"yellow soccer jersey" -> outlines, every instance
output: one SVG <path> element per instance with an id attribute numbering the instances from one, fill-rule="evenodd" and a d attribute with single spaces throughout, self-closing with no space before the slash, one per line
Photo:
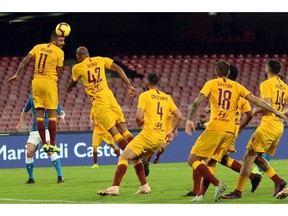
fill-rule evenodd
<path id="1" fill-rule="evenodd" d="M 252 92 L 247 90 L 244 86 L 234 81 L 228 79 L 220 78 L 216 78 L 218 79 L 213 79 L 205 83 L 200 93 L 204 94 L 209 99 L 211 110 L 210 119 L 207 125 L 206 130 L 224 131 L 229 132 L 235 133 L 236 128 L 235 127 L 236 112 L 238 105 L 238 101 L 239 97 L 245 97 Z"/>
<path id="2" fill-rule="evenodd" d="M 237 138 L 240 126 L 241 114 L 243 112 L 248 112 L 252 110 L 250 109 L 252 109 L 250 104 L 249 101 L 244 98 L 240 97 L 238 101 L 238 105 L 236 113 L 236 126 L 235 135 Z"/>
<path id="3" fill-rule="evenodd" d="M 148 136 L 158 137 L 161 139 L 165 139 L 166 133 L 166 128 L 167 118 L 169 114 L 169 112 L 174 112 L 177 108 L 172 98 L 168 95 L 163 92 L 158 90 L 159 89 L 153 89 L 144 92 L 139 95 L 138 106 L 138 108 L 140 108 L 144 109 L 144 124 L 142 132 Z"/>
<path id="4" fill-rule="evenodd" d="M 92 99 L 90 100 L 98 98 L 96 97 L 103 98 L 104 98 L 109 95 L 113 95 L 112 91 L 109 88 L 107 81 L 105 72 L 105 68 L 110 69 L 113 62 L 113 60 L 109 58 L 105 57 L 87 57 L 84 61 L 77 64 L 73 66 L 72 71 L 72 78 L 75 82 L 76 80 L 81 79 L 83 83 L 86 92 L 91 98 Z"/>
<path id="5" fill-rule="evenodd" d="M 110 134 L 99 121 L 98 122 L 94 111 L 92 110 L 94 109 L 91 109 L 90 114 L 90 119 L 93 120 L 95 125 L 94 130 L 96 133 L 97 134 L 104 134 L 108 133 Z"/>
<path id="6" fill-rule="evenodd" d="M 51 43 L 45 43 L 43 44 L 39 44 L 34 46 L 32 50 L 29 52 L 34 58 L 35 63 L 34 74 L 34 78 L 43 78 L 52 79 L 57 81 L 58 80 L 58 76 L 56 68 L 59 67 L 63 67 L 64 59 L 64 53 L 62 49 Z"/>
<path id="7" fill-rule="evenodd" d="M 263 81 L 260 85 L 260 96 L 262 99 L 266 98 L 270 98 L 271 100 L 271 106 L 275 109 L 281 112 L 283 112 L 284 107 L 287 101 L 288 96 L 287 89 L 288 91 L 287 86 L 282 80 L 277 77 L 273 77 Z M 279 131 L 283 130 L 283 126 L 281 118 L 275 116 L 275 114 L 271 112 L 264 112 L 263 116 L 261 120 L 260 126 L 271 131 L 272 130 L 276 132 Z"/>

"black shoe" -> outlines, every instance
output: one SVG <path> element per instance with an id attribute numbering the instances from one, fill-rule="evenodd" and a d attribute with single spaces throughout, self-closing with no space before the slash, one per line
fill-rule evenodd
<path id="1" fill-rule="evenodd" d="M 146 178 L 149 174 L 150 172 L 149 164 L 146 158 L 145 157 L 141 157 L 140 159 L 142 162 L 144 166 L 144 170 Z"/>
<path id="2" fill-rule="evenodd" d="M 64 181 L 64 177 L 60 176 L 58 176 L 57 181 L 57 183 L 63 183 Z"/>
<path id="3" fill-rule="evenodd" d="M 26 181 L 26 184 L 31 184 L 35 183 L 35 180 L 30 178 Z"/>
<path id="4" fill-rule="evenodd" d="M 241 194 L 240 196 L 235 194 L 236 193 L 232 192 L 230 193 L 225 195 L 221 195 L 220 198 L 223 199 L 237 199 L 242 198 Z"/>
<path id="5" fill-rule="evenodd" d="M 254 174 L 254 179 L 251 180 L 252 187 L 251 190 L 252 193 L 257 189 L 262 179 L 262 176 L 258 174 Z"/>
<path id="6" fill-rule="evenodd" d="M 287 183 L 283 178 L 282 180 L 279 184 L 275 184 L 275 188 L 273 196 L 275 197 L 279 192 L 283 190 L 283 189 L 287 184 Z"/>
<path id="7" fill-rule="evenodd" d="M 193 193 L 190 189 L 189 192 L 185 194 L 182 195 L 182 197 L 194 197 L 198 194 Z"/>

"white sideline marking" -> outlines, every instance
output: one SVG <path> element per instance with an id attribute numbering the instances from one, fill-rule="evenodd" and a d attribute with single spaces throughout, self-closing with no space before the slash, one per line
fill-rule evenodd
<path id="1" fill-rule="evenodd" d="M 51 203 L 78 203 L 75 201 L 59 200 L 40 200 L 24 199 L 20 199 L 4 198 L 0 198 L 0 202 L 1 200 L 4 201 L 12 201 L 27 202 L 36 202 Z"/>

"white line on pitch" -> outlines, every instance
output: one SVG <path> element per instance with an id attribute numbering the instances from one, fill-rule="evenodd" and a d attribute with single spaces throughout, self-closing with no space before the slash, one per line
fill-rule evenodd
<path id="1" fill-rule="evenodd" d="M 1 200 L 4 201 L 12 201 L 27 202 L 36 202 L 51 203 L 78 203 L 75 201 L 59 200 L 39 200 L 23 199 L 18 199 L 4 198 L 0 198 L 0 202 Z"/>

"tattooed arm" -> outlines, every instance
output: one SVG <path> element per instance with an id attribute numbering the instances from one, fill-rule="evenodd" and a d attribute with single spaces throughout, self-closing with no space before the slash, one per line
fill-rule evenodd
<path id="1" fill-rule="evenodd" d="M 192 129 L 195 132 L 196 131 L 195 128 L 193 121 L 195 118 L 195 114 L 199 106 L 204 99 L 206 99 L 206 96 L 204 94 L 200 93 L 199 93 L 196 98 L 192 106 L 192 108 L 190 112 L 190 114 L 186 123 L 185 131 L 188 135 L 192 135 Z"/>

